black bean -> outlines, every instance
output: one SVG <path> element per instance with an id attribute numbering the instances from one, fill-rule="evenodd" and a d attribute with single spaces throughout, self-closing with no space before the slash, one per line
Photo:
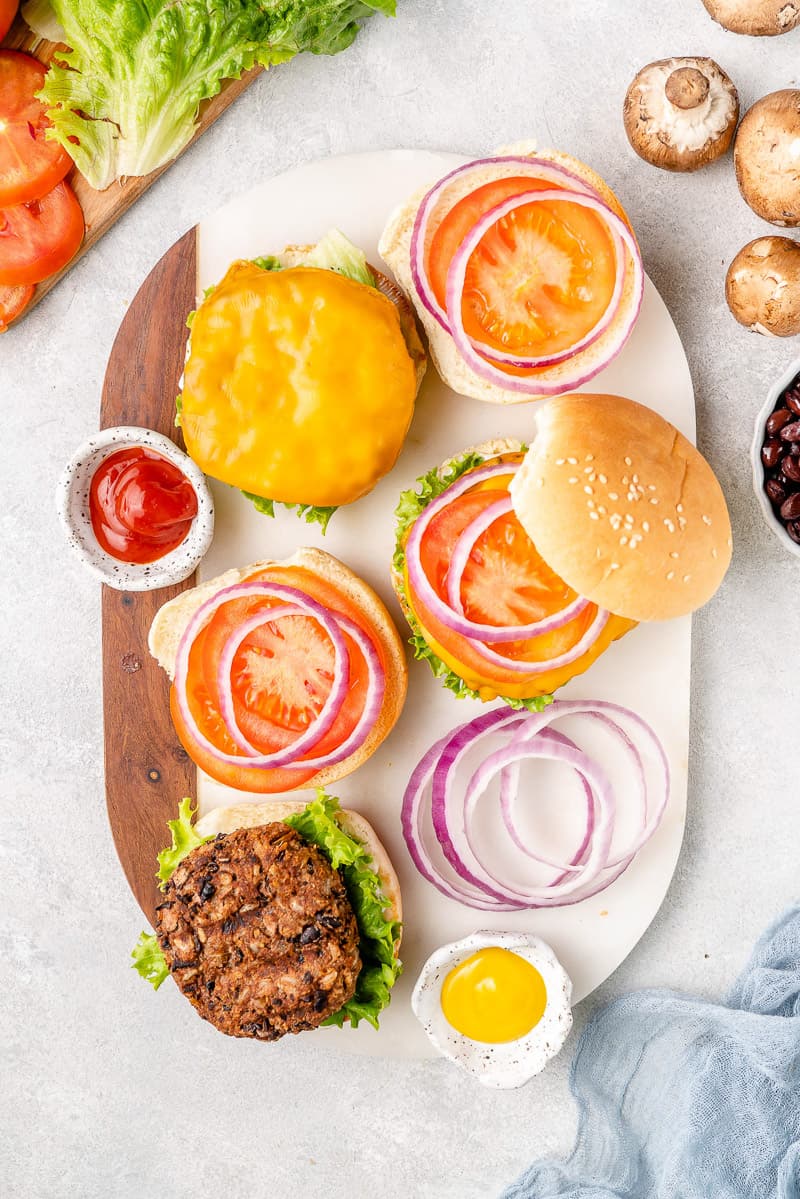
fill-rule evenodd
<path id="1" fill-rule="evenodd" d="M 775 479 L 771 479 L 766 482 L 764 490 L 773 504 L 778 508 L 783 503 L 786 497 L 785 489 Z"/>
<path id="2" fill-rule="evenodd" d="M 774 468 L 778 463 L 782 455 L 785 451 L 785 448 L 778 439 L 771 439 L 766 442 L 762 448 L 761 453 L 761 460 L 765 468 L 770 469 Z"/>
<path id="3" fill-rule="evenodd" d="M 781 506 L 780 511 L 781 518 L 786 522 L 791 521 L 797 521 L 800 517 L 800 492 L 796 492 L 788 496 L 788 497 Z"/>
<path id="4" fill-rule="evenodd" d="M 314 943 L 320 939 L 321 934 L 318 928 L 312 924 L 304 927 L 300 935 L 299 940 L 302 945 Z"/>
<path id="5" fill-rule="evenodd" d="M 772 413 L 766 421 L 766 428 L 767 434 L 771 437 L 776 436 L 792 419 L 792 415 L 788 408 L 780 408 Z"/>
<path id="6" fill-rule="evenodd" d="M 794 421 L 783 426 L 780 430 L 780 437 L 782 441 L 791 442 L 800 441 L 800 421 Z"/>
<path id="7" fill-rule="evenodd" d="M 205 879 L 202 884 L 199 894 L 201 901 L 205 902 L 214 896 L 216 889 L 209 879 Z"/>
<path id="8" fill-rule="evenodd" d="M 340 918 L 330 915 L 324 915 L 319 917 L 318 918 L 318 922 L 328 929 L 338 929 L 341 924 Z"/>
<path id="9" fill-rule="evenodd" d="M 318 990 L 314 992 L 313 1009 L 318 1012 L 323 1010 L 326 1005 L 328 997 L 327 993 L 323 990 Z"/>

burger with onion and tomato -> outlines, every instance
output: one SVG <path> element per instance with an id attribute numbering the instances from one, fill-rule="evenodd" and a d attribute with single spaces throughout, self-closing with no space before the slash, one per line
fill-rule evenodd
<path id="1" fill-rule="evenodd" d="M 731 528 L 724 496 L 710 466 L 693 445 L 659 414 L 627 398 L 582 393 L 551 399 L 538 413 L 536 438 L 529 449 L 514 441 L 496 441 L 459 455 L 422 478 L 419 489 L 403 492 L 398 508 L 393 583 L 413 633 L 414 651 L 455 694 L 539 709 L 550 700 L 552 692 L 586 670 L 612 643 L 642 621 L 665 620 L 688 614 L 711 598 L 723 579 L 731 557 Z"/>
<path id="2" fill-rule="evenodd" d="M 193 824 L 190 799 L 182 800 L 177 819 L 169 822 L 173 845 L 158 855 L 158 878 L 164 897 L 156 909 L 155 933 L 142 933 L 133 952 L 134 968 L 157 989 L 169 975 L 203 1018 L 228 1035 L 271 1041 L 322 1025 L 357 1026 L 362 1019 L 376 1027 L 402 968 L 398 957 L 402 916 L 399 883 L 388 857 L 370 824 L 360 814 L 340 809 L 337 801 L 321 792 L 311 804 L 282 801 L 213 810 Z"/>
<path id="3" fill-rule="evenodd" d="M 625 344 L 637 319 L 643 294 L 644 274 L 638 247 L 624 210 L 607 184 L 589 167 L 561 151 L 537 151 L 532 143 L 521 143 L 457 168 L 395 210 L 383 233 L 378 249 L 413 303 L 426 332 L 432 359 L 444 381 L 457 393 L 496 403 L 513 403 L 563 393 L 584 384 L 608 364 Z"/>
<path id="4" fill-rule="evenodd" d="M 177 735 L 192 760 L 213 779 L 237 790 L 270 794 L 306 787 L 324 787 L 352 772 L 376 750 L 397 721 L 406 696 L 407 670 L 402 642 L 386 609 L 370 586 L 326 552 L 305 547 L 283 562 L 268 561 L 232 571 L 179 595 L 159 609 L 149 633 L 150 650 L 171 678 L 170 706 Z"/>

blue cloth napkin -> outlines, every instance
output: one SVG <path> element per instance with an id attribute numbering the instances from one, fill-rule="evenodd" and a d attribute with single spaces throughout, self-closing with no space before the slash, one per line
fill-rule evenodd
<path id="1" fill-rule="evenodd" d="M 567 1161 L 539 1161 L 505 1192 L 503 1199 L 791 1199 L 800 1199 L 800 907 L 798 903 L 783 914 L 761 937 L 748 964 L 722 1006 L 669 991 L 651 990 L 628 994 L 594 1015 L 579 1040 L 571 1074 L 571 1088 L 580 1112 L 576 1145 Z"/>

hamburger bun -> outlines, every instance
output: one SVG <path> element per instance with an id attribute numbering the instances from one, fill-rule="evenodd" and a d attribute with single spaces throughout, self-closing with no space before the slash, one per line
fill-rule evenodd
<path id="1" fill-rule="evenodd" d="M 306 807 L 306 801 L 274 800 L 256 804 L 245 804 L 213 809 L 197 820 L 195 830 L 200 837 L 226 834 L 242 828 L 251 828 L 282 820 L 301 811 Z M 402 905 L 399 881 L 388 854 L 372 826 L 363 815 L 349 809 L 339 809 L 339 823 L 347 834 L 365 846 L 372 860 L 372 865 L 381 882 L 383 893 L 387 901 L 385 912 L 387 919 L 402 923 Z M 394 948 L 397 955 L 400 943 L 398 939 Z"/>
<path id="2" fill-rule="evenodd" d="M 148 643 L 150 652 L 173 680 L 178 646 L 190 620 L 203 603 L 222 589 L 244 581 L 255 573 L 274 567 L 300 567 L 316 574 L 331 583 L 363 613 L 373 630 L 385 664 L 386 685 L 383 703 L 378 719 L 364 743 L 344 761 L 322 769 L 305 786 L 325 787 L 348 775 L 371 756 L 393 728 L 402 710 L 407 690 L 407 666 L 403 643 L 384 604 L 370 586 L 340 561 L 323 550 L 305 546 L 283 561 L 265 560 L 241 569 L 233 569 L 170 600 L 156 614 L 150 629 Z"/>
<path id="3" fill-rule="evenodd" d="M 461 356 L 451 336 L 420 301 L 414 282 L 411 269 L 411 245 L 414 226 L 419 208 L 429 189 L 425 187 L 417 192 L 392 213 L 381 237 L 378 250 L 400 285 L 410 297 L 427 337 L 430 355 L 441 378 L 456 393 L 488 402 L 503 404 L 530 402 L 535 396 L 508 390 L 477 375 Z M 539 150 L 533 141 L 523 141 L 497 150 L 492 154 L 541 158 L 570 171 L 593 189 L 615 214 L 627 223 L 627 217 L 617 198 L 602 178 L 588 166 L 566 153 L 549 149 Z M 617 313 L 607 332 L 579 356 L 589 372 L 595 359 L 598 363 L 604 359 L 606 341 L 629 322 L 636 299 L 633 281 L 629 272 Z M 454 181 L 450 195 L 453 204 L 485 183 L 516 174 L 514 163 L 500 163 Z M 573 387 L 575 357 L 540 372 L 541 380 L 556 390 L 563 379 L 565 388 Z"/>
<path id="4" fill-rule="evenodd" d="M 701 454 L 675 427 L 651 409 L 624 397 L 581 393 L 554 398 L 537 411 L 537 435 L 510 487 L 515 513 L 546 562 L 577 593 L 613 613 L 637 621 L 658 621 L 686 615 L 707 602 L 721 584 L 732 555 L 731 525 L 724 496 L 713 471 Z"/>

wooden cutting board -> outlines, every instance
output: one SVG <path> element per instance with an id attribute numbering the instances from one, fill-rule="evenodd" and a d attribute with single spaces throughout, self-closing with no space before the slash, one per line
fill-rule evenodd
<path id="1" fill-rule="evenodd" d="M 166 601 L 195 584 L 194 575 L 180 584 L 152 592 L 126 593 L 103 587 L 102 606 L 105 773 L 108 814 L 118 855 L 133 893 L 151 924 L 159 893 L 155 882 L 156 856 L 167 840 L 166 821 L 175 817 L 180 797 L 196 795 L 196 768 L 178 741 L 169 712 L 169 685 L 167 676 L 148 651 L 147 634 L 155 614 Z M 137 425 L 155 429 L 184 447 L 174 420 L 179 378 L 183 367 L 188 330 L 177 314 L 190 312 L 195 306 L 196 282 L 195 228 L 191 230 L 164 255 L 140 288 L 122 321 L 109 358 L 101 397 L 100 426 Z"/>
<path id="2" fill-rule="evenodd" d="M 37 286 L 32 299 L 25 312 L 29 311 L 107 231 L 171 164 L 167 164 L 147 176 L 137 177 L 114 183 L 104 191 L 99 192 L 89 186 L 77 169 L 73 169 L 67 177 L 82 207 L 86 226 L 85 238 L 77 254 L 64 269 Z M 237 80 L 226 81 L 217 95 L 201 105 L 198 128 L 189 146 L 204 132 L 253 81 L 264 68 L 256 67 Z M 32 54 L 44 64 L 49 64 L 57 47 L 55 43 L 37 39 L 19 15 L 3 44 L 3 48 L 21 50 Z"/>

